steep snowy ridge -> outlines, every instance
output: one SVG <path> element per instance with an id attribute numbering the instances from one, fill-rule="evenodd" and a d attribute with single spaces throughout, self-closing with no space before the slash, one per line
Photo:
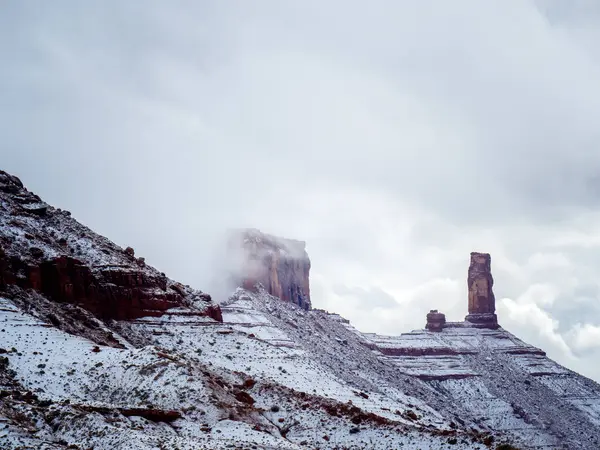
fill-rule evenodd
<path id="1" fill-rule="evenodd" d="M 18 178 L 0 171 L 0 286 L 30 289 L 56 301 L 79 305 L 103 319 L 128 319 L 150 315 L 160 315 L 168 309 L 180 306 L 194 307 L 198 313 L 220 320 L 220 311 L 217 306 L 212 304 L 210 296 L 169 279 L 166 275 L 146 264 L 144 258 L 136 258 L 133 248 L 123 249 L 74 220 L 69 212 L 54 208 L 42 202 L 40 198 L 26 189 Z"/>
<path id="2" fill-rule="evenodd" d="M 474 253 L 469 285 L 469 315 L 464 323 L 446 323 L 442 313 L 431 313 L 432 326 L 394 337 L 360 332 L 342 317 L 284 296 L 277 298 L 259 283 L 238 289 L 217 308 L 206 294 L 175 282 L 135 257 L 133 250 L 121 248 L 76 222 L 69 214 L 50 207 L 11 176 L 0 171 L 0 314 L 0 448 L 14 449 L 338 449 L 600 449 L 600 386 L 548 359 L 543 351 L 523 342 L 497 325 L 488 255 Z M 294 269 L 296 262 L 284 259 L 269 266 L 271 271 Z"/>

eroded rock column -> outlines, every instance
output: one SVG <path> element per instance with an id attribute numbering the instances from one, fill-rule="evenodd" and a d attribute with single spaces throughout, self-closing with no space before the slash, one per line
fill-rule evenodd
<path id="1" fill-rule="evenodd" d="M 268 293 L 285 301 L 289 301 L 307 310 L 311 308 L 309 280 L 310 262 L 305 247 L 305 242 L 277 237 L 263 233 L 255 229 L 236 230 L 231 233 L 228 250 L 230 262 L 228 265 L 232 273 L 233 282 L 237 285 L 249 290 L 253 290 L 257 284 L 261 284 Z"/>
<path id="2" fill-rule="evenodd" d="M 493 278 L 491 272 L 491 255 L 484 253 L 472 252 L 470 262 L 468 273 L 468 314 L 465 320 L 476 326 L 484 328 L 498 328 L 497 317 L 495 313 L 495 297 L 493 291 Z"/>

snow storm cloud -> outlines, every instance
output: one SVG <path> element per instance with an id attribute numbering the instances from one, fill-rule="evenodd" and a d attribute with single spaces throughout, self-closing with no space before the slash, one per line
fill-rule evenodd
<path id="1" fill-rule="evenodd" d="M 215 271 L 213 256 L 222 250 L 220 237 L 230 228 L 255 227 L 269 233 L 306 241 L 312 262 L 311 285 L 314 306 L 341 313 L 363 331 L 395 334 L 424 326 L 425 312 L 435 307 L 457 321 L 467 313 L 466 275 L 470 250 L 491 252 L 500 324 L 569 367 L 600 381 L 600 330 L 600 127 L 600 4 L 591 0 L 557 1 L 337 1 L 127 1 L 82 2 L 74 1 L 4 2 L 0 16 L 0 119 L 2 168 L 21 177 L 27 186 L 55 205 L 69 209 L 77 219 L 121 245 L 131 245 L 152 264 L 175 278 L 206 290 Z"/>

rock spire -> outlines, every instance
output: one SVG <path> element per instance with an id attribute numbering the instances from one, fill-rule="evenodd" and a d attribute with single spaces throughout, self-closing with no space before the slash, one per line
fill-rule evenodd
<path id="1" fill-rule="evenodd" d="M 482 328 L 498 328 L 497 317 L 495 313 L 495 297 L 493 291 L 493 278 L 491 272 L 491 256 L 487 253 L 471 252 L 471 256 L 467 282 L 468 288 L 468 314 L 464 320 Z"/>

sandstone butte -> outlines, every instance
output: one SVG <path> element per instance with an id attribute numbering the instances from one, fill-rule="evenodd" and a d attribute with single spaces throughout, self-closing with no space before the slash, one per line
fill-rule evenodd
<path id="1" fill-rule="evenodd" d="M 249 290 L 255 290 L 259 284 L 270 294 L 285 301 L 289 301 L 306 310 L 311 308 L 309 281 L 309 275 L 311 264 L 306 249 L 306 242 L 282 238 L 263 233 L 256 229 L 244 229 L 231 232 L 228 244 L 229 257 L 235 268 L 233 272 L 234 284 Z"/>

